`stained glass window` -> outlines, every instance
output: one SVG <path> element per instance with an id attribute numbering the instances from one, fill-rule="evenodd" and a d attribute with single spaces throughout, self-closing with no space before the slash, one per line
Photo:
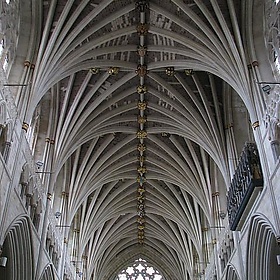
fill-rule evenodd
<path id="1" fill-rule="evenodd" d="M 136 260 L 135 260 L 134 264 L 122 270 L 120 274 L 116 277 L 116 280 L 165 280 L 162 276 L 159 271 L 152 266 L 148 264 L 146 260 L 140 258 Z"/>

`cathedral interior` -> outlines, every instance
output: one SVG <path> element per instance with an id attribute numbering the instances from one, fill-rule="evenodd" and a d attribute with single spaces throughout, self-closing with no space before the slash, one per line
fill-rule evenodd
<path id="1" fill-rule="evenodd" d="M 14 0 L 0 0 L 0 280 L 264 280 L 277 280 L 280 272 L 280 7 L 279 0 Z"/>

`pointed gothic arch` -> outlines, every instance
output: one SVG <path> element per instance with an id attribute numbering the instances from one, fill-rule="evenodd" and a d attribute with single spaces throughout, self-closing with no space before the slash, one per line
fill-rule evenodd
<path id="1" fill-rule="evenodd" d="M 107 266 L 107 269 L 103 269 L 102 273 L 98 274 L 97 272 L 98 277 L 95 279 L 104 279 L 115 280 L 117 275 L 124 269 L 134 264 L 135 260 L 142 259 L 147 260 L 148 265 L 153 267 L 158 270 L 163 277 L 163 279 L 171 279 L 175 280 L 182 279 L 188 277 L 187 275 L 183 276 L 184 272 L 179 269 L 174 263 L 169 265 L 168 267 L 164 265 L 168 262 L 167 257 L 158 253 L 153 250 L 151 251 L 148 246 L 141 248 L 131 248 L 126 250 L 116 257 L 119 259 L 117 266 Z"/>
<path id="2" fill-rule="evenodd" d="M 54 272 L 53 271 L 53 267 L 51 265 L 47 265 L 44 269 L 41 275 L 40 280 L 55 280 Z"/>
<path id="3" fill-rule="evenodd" d="M 33 279 L 33 253 L 31 237 L 31 231 L 29 223 L 28 218 L 24 216 L 20 216 L 11 225 L 8 230 L 3 244 L 3 251 L 2 256 L 7 257 L 7 262 L 6 267 L 1 268 L 0 279 L 3 280 L 28 280 Z"/>
<path id="4" fill-rule="evenodd" d="M 226 278 L 224 279 L 229 280 L 240 280 L 240 278 L 237 273 L 237 269 L 234 266 L 230 265 L 227 267 Z"/>
<path id="5" fill-rule="evenodd" d="M 250 233 L 248 237 L 247 258 L 247 265 L 248 269 L 247 274 L 247 280 L 253 279 L 258 280 L 266 279 L 275 280 L 279 279 L 280 268 L 277 263 L 277 257 L 280 253 L 280 249 L 277 243 L 278 243 L 274 233 L 275 232 L 271 224 L 267 218 L 259 215 L 252 218 Z"/>

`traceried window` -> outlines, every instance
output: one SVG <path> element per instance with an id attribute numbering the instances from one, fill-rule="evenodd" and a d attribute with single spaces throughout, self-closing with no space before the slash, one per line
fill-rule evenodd
<path id="1" fill-rule="evenodd" d="M 134 264 L 121 271 L 121 273 L 114 279 L 119 280 L 164 280 L 164 279 L 161 275 L 157 269 L 148 264 L 146 260 L 140 258 L 136 260 L 135 260 Z"/>

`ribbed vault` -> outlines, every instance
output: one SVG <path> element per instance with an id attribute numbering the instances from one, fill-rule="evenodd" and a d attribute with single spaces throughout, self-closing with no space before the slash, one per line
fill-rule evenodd
<path id="1" fill-rule="evenodd" d="M 27 108 L 24 119 L 34 133 L 32 146 L 37 160 L 44 158 L 44 170 L 53 172 L 52 176 L 42 175 L 43 180 L 51 185 L 50 192 L 54 194 L 53 212 L 61 211 L 59 222 L 61 229 L 72 241 L 71 253 L 78 270 L 86 265 L 88 277 L 94 276 L 98 279 L 106 279 L 142 255 L 162 271 L 167 279 L 192 279 L 205 265 L 205 244 L 211 240 L 211 233 L 205 234 L 204 229 L 221 222 L 218 212 L 223 201 L 217 201 L 214 194 L 218 192 L 225 193 L 229 178 L 225 131 L 228 118 L 228 107 L 229 85 L 238 93 L 252 117 L 249 77 L 239 29 L 241 24 L 241 1 L 225 0 L 146 1 L 118 0 L 51 0 L 37 3 L 43 32 L 36 31 L 40 45 L 36 58 L 28 104 L 20 103 Z M 62 226 L 71 225 L 70 229 Z"/>

